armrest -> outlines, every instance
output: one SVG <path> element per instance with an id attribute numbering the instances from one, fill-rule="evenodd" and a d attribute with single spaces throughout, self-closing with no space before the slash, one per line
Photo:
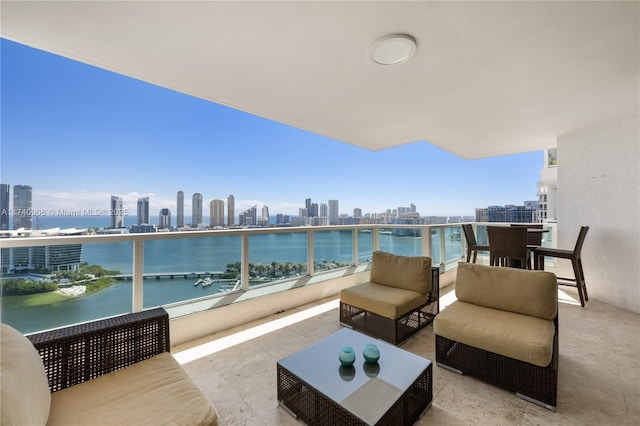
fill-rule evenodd
<path id="1" fill-rule="evenodd" d="M 70 326 L 27 335 L 29 339 L 38 351 L 43 361 L 48 378 L 51 393 L 126 367 L 164 352 L 170 352 L 169 323 L 168 313 L 162 307 L 148 310 Z"/>

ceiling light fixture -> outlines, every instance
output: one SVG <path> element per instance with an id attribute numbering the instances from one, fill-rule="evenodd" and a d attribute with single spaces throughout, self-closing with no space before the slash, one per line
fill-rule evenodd
<path id="1" fill-rule="evenodd" d="M 408 61 L 415 53 L 417 48 L 416 41 L 413 37 L 403 34 L 394 34 L 383 37 L 378 40 L 371 46 L 370 53 L 371 59 L 376 63 L 382 65 L 390 65 L 402 63 Z"/>

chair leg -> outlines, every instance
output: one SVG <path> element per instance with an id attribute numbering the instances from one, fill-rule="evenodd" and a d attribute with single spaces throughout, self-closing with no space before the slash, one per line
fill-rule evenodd
<path id="1" fill-rule="evenodd" d="M 477 261 L 478 251 L 476 250 L 474 250 L 473 263 L 476 263 Z"/>
<path id="2" fill-rule="evenodd" d="M 577 259 L 571 259 L 574 272 L 574 274 L 579 295 L 581 304 L 582 307 L 586 306 L 585 305 L 585 299 L 583 293 L 583 282 L 580 270 Z"/>
<path id="3" fill-rule="evenodd" d="M 589 301 L 588 297 L 586 285 L 586 281 L 584 275 L 584 273 L 581 260 L 579 257 L 577 260 L 579 271 L 580 269 L 580 277 L 583 288 L 583 290 L 585 301 Z"/>
<path id="4" fill-rule="evenodd" d="M 466 261 L 468 264 L 471 258 L 471 254 L 472 250 L 468 249 L 467 258 L 466 257 Z"/>

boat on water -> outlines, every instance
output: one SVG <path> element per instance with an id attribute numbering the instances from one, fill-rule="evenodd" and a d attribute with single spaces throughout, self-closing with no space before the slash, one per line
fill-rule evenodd
<path id="1" fill-rule="evenodd" d="M 213 284 L 214 280 L 212 278 L 208 277 L 203 280 L 202 281 L 202 287 L 207 287 Z"/>

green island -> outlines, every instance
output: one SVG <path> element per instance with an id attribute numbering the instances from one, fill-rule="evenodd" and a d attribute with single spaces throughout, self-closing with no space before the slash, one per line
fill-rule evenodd
<path id="1" fill-rule="evenodd" d="M 121 273 L 118 271 L 110 271 L 105 269 L 98 265 L 90 265 L 86 262 L 82 262 L 78 270 L 70 271 L 59 271 L 47 274 L 45 279 L 41 282 L 36 282 L 21 278 L 11 278 L 3 280 L 0 284 L 3 296 L 25 296 L 24 305 L 30 306 L 50 304 L 70 297 L 57 291 L 62 287 L 59 282 L 64 281 L 66 286 L 73 286 L 80 285 L 84 286 L 87 294 L 99 291 L 109 286 L 115 281 L 111 276 Z"/>

